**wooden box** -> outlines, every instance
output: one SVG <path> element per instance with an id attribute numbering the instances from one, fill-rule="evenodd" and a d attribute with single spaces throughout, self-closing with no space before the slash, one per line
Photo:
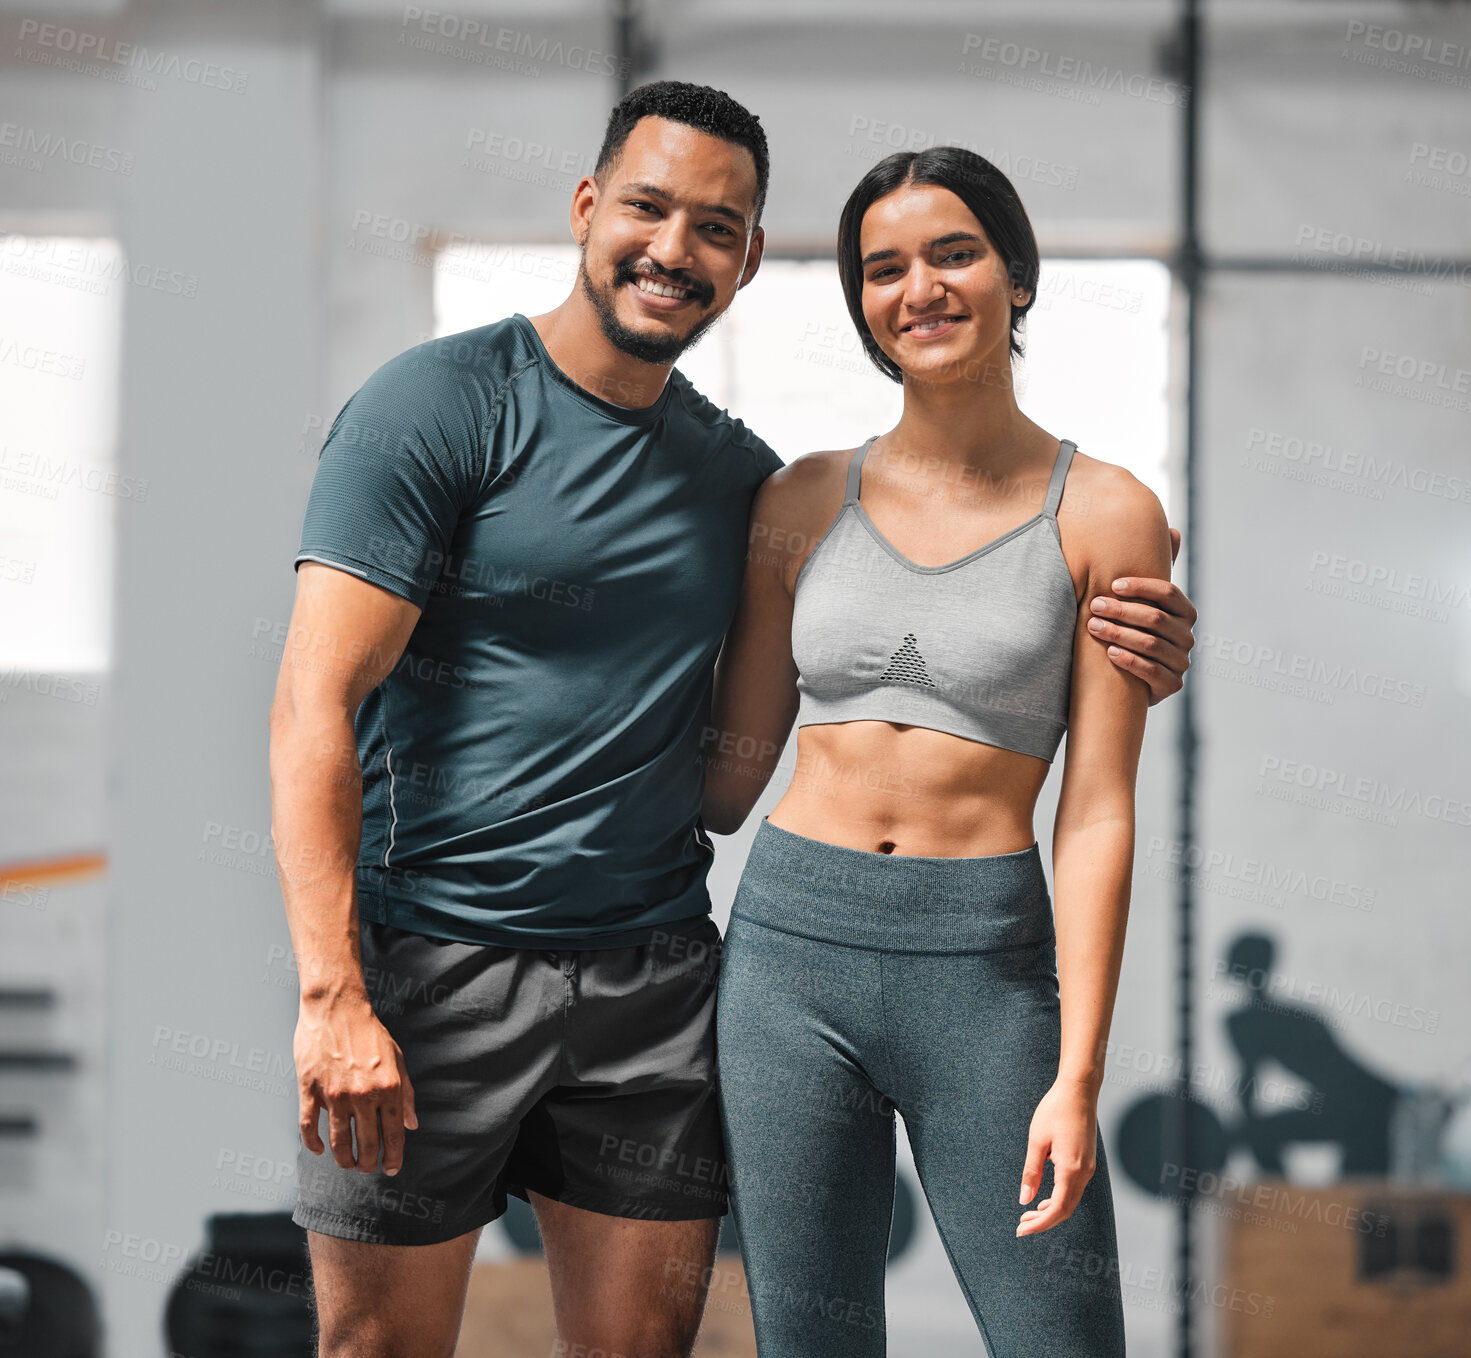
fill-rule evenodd
<path id="1" fill-rule="evenodd" d="M 1256 1182 L 1197 1206 L 1221 1216 L 1225 1237 L 1223 1286 L 1197 1288 L 1220 1324 L 1222 1358 L 1386 1358 L 1467 1358 L 1471 1353 L 1471 1194 L 1408 1190 L 1380 1180 L 1359 1178 L 1320 1188 L 1305 1188 L 1274 1179 Z"/>

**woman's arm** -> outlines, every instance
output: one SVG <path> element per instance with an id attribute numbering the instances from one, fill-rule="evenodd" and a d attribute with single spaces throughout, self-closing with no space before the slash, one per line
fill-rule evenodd
<path id="1" fill-rule="evenodd" d="M 1149 700 L 1148 683 L 1116 666 L 1088 629 L 1091 599 L 1121 577 L 1168 576 L 1171 544 L 1164 512 L 1155 495 L 1122 468 L 1109 468 L 1078 542 L 1087 564 L 1087 585 L 1075 632 L 1071 694 L 1064 772 L 1054 830 L 1054 903 L 1061 1016 L 1061 1049 L 1057 1080 L 1034 1115 L 1023 1179 L 1022 1203 L 1029 1201 L 1040 1185 L 1044 1158 L 1053 1160 L 1053 1195 L 1023 1217 L 1019 1235 L 1047 1229 L 1070 1216 L 1095 1167 L 1096 1103 L 1104 1072 L 1104 1055 L 1121 967 L 1134 853 L 1136 777 Z"/>
<path id="2" fill-rule="evenodd" d="M 1136 575 L 1108 582 L 1091 602 L 1093 616 L 1088 625 L 1095 641 L 1106 647 L 1113 664 L 1145 681 L 1149 689 L 1149 705 L 1153 705 L 1181 690 L 1194 644 L 1193 627 L 1197 619 L 1196 609 L 1186 594 L 1166 578 L 1146 578 Z M 1168 531 L 1172 562 L 1180 547 L 1180 532 L 1172 527 Z"/>
<path id="3" fill-rule="evenodd" d="M 816 466 L 804 458 L 774 472 L 756 491 L 749 520 L 747 560 L 741 596 L 716 664 L 710 724 L 701 738 L 706 773 L 701 816 L 706 829 L 714 834 L 734 834 L 744 823 L 771 778 L 791 730 L 799 706 L 791 641 L 793 595 L 788 588 L 811 541 L 799 523 L 814 488 Z"/>

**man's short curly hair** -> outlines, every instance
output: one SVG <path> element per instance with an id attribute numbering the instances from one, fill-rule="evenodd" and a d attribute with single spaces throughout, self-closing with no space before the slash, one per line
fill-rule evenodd
<path id="1" fill-rule="evenodd" d="M 653 116 L 677 122 L 747 149 L 754 159 L 756 175 L 756 193 L 753 226 L 759 225 L 766 197 L 770 169 L 766 136 L 758 118 L 724 92 L 710 87 L 668 79 L 645 84 L 632 90 L 612 109 L 594 170 L 595 179 L 617 159 L 633 127 L 641 118 Z"/>

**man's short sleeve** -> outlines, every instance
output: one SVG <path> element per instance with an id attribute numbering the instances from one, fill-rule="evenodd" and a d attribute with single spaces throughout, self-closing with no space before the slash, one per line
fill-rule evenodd
<path id="1" fill-rule="evenodd" d="M 750 456 L 762 481 L 785 464 L 783 459 L 762 439 L 739 418 L 731 417 L 723 410 L 720 414 L 726 425 L 726 436 L 730 447 L 744 449 Z"/>
<path id="2" fill-rule="evenodd" d="M 477 497 L 483 480 L 487 413 L 479 384 L 463 368 L 409 351 L 381 366 L 341 409 L 324 443 L 308 499 L 296 561 L 313 560 L 342 568 L 423 607 L 446 562 L 461 514 Z"/>
<path id="3" fill-rule="evenodd" d="M 758 467 L 765 478 L 786 465 L 781 457 L 767 444 L 759 438 L 755 438 L 755 453 Z"/>

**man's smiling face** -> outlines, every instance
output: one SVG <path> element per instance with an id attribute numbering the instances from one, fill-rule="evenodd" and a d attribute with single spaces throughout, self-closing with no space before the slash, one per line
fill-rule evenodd
<path id="1" fill-rule="evenodd" d="M 605 168 L 602 187 L 586 180 L 573 198 L 573 225 L 581 244 L 580 286 L 596 311 L 605 338 L 619 350 L 646 363 L 670 364 L 710 328 L 753 274 L 761 257 L 761 231 L 752 227 L 757 187 L 755 161 L 745 148 L 668 119 L 645 116 L 633 127 L 614 162 Z"/>

